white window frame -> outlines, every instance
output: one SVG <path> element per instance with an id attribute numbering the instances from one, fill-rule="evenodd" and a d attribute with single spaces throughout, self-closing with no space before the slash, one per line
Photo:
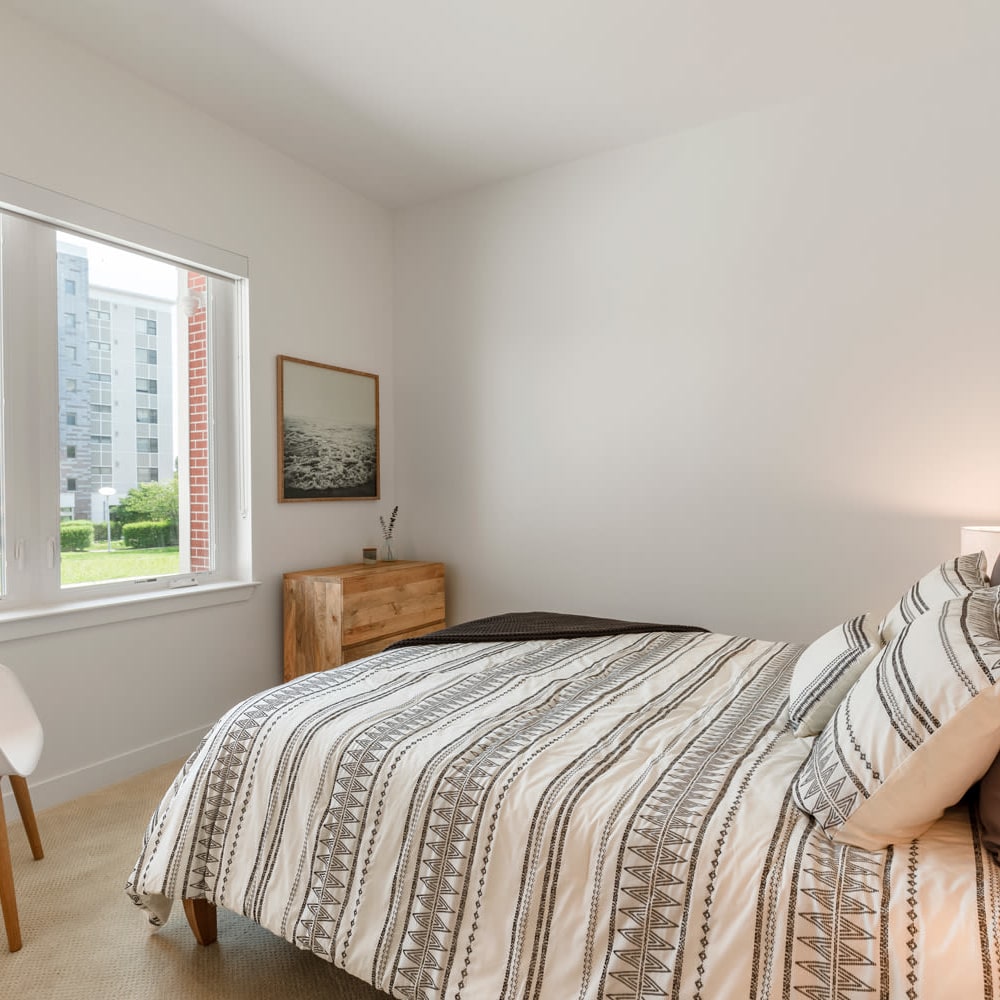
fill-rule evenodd
<path id="1" fill-rule="evenodd" d="M 6 345 L 0 366 L 3 405 L 0 421 L 3 449 L 3 486 L 0 513 L 6 594 L 0 601 L 0 641 L 245 600 L 257 585 L 252 578 L 250 505 L 248 359 L 248 263 L 246 258 L 0 174 L 0 211 L 7 216 L 5 232 L 17 239 L 18 254 L 0 252 L 0 332 Z M 32 295 L 3 294 L 3 288 L 37 288 L 39 274 L 55 274 L 55 233 L 42 235 L 37 223 L 89 237 L 107 240 L 124 248 L 225 279 L 209 297 L 209 418 L 213 437 L 211 527 L 215 564 L 211 573 L 177 574 L 150 579 L 108 582 L 63 588 L 59 579 L 59 471 L 58 380 L 55 284 Z M 14 345 L 15 330 L 34 331 L 34 350 L 23 351 Z M 46 414 L 40 414 L 37 403 L 41 398 L 53 401 Z M 38 414 L 40 418 L 25 422 L 24 413 Z M 39 455 L 54 456 L 51 462 L 38 462 Z"/>

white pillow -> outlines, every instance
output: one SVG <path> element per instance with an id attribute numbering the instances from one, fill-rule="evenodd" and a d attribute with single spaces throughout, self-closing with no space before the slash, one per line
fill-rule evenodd
<path id="1" fill-rule="evenodd" d="M 945 603 L 938 613 L 923 614 L 886 646 L 873 665 L 859 678 L 813 745 L 810 754 L 793 781 L 794 802 L 817 821 L 831 839 L 873 850 L 917 837 L 986 772 L 1000 748 L 1000 587 L 980 590 L 964 598 Z"/>
<path id="2" fill-rule="evenodd" d="M 794 665 L 790 686 L 789 718 L 797 736 L 806 737 L 820 733 L 856 680 L 881 651 L 882 645 L 878 623 L 866 613 L 832 629 L 806 648 Z"/>
<path id="3" fill-rule="evenodd" d="M 908 590 L 885 616 L 880 626 L 883 642 L 887 643 L 901 632 L 905 626 L 923 614 L 939 609 L 945 602 L 962 597 L 978 589 L 989 586 L 988 567 L 984 552 L 960 556 L 941 565 L 924 576 Z"/>

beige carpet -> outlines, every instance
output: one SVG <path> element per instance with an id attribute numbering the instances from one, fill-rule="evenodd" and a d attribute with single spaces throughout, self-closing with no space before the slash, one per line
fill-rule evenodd
<path id="1" fill-rule="evenodd" d="M 179 905 L 164 928 L 154 931 L 124 893 L 124 883 L 137 857 L 147 821 L 180 766 L 180 761 L 77 800 L 37 814 L 45 859 L 33 861 L 22 826 L 12 825 L 10 835 L 15 880 L 24 946 L 18 953 L 8 953 L 5 936 L 0 930 L 0 998 L 51 1000 L 86 1000 L 90 998 L 195 1000 L 321 998 L 336 1000 L 385 1000 L 385 995 L 239 916 L 219 910 L 219 942 L 206 948 L 196 944 Z"/>

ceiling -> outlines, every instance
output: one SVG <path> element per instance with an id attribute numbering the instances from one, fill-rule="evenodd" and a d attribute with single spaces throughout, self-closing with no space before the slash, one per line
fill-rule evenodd
<path id="1" fill-rule="evenodd" d="M 997 24 L 997 0 L 489 0 L 0 0 L 7 7 L 387 206 L 411 205 L 619 145 L 639 142 L 764 106 L 851 87 L 907 66 L 960 53 Z"/>

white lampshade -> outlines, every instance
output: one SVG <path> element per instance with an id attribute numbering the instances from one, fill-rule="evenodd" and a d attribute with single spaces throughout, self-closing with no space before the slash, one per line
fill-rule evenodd
<path id="1" fill-rule="evenodd" d="M 988 565 L 988 572 L 992 572 L 1000 554 L 1000 526 L 971 526 L 961 528 L 961 553 L 966 554 L 984 550 Z"/>

